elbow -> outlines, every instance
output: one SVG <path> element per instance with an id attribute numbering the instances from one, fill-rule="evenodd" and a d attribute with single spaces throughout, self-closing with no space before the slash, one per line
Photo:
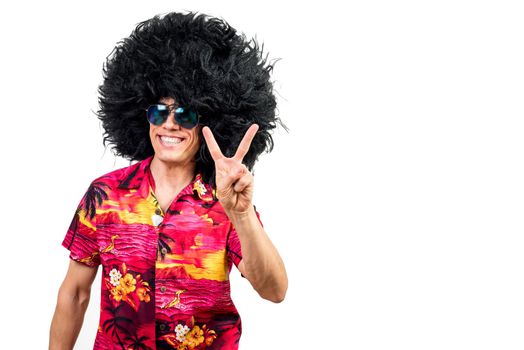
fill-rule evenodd
<path id="1" fill-rule="evenodd" d="M 281 303 L 285 298 L 285 293 L 283 294 L 277 295 L 274 297 L 270 299 L 267 299 L 273 302 L 274 303 Z"/>
<path id="2" fill-rule="evenodd" d="M 274 303 L 281 303 L 285 298 L 287 290 L 287 280 L 286 282 L 281 284 L 267 292 L 263 295 L 261 293 L 261 296 L 265 299 L 270 301 Z"/>
<path id="3" fill-rule="evenodd" d="M 274 298 L 273 302 L 276 303 L 280 303 L 283 301 L 284 301 L 287 291 L 288 286 L 287 279 L 285 283 L 282 287 L 279 292 L 279 293 L 276 294 L 276 298 Z"/>
<path id="4" fill-rule="evenodd" d="M 274 303 L 280 303 L 285 300 L 286 290 L 281 290 L 283 291 L 279 291 L 265 297 L 265 299 L 270 301 Z"/>
<path id="5" fill-rule="evenodd" d="M 262 298 L 273 302 L 274 303 L 281 303 L 285 298 L 288 286 L 288 280 L 287 275 L 283 269 L 282 271 L 277 273 L 271 274 L 262 278 L 251 280 L 253 279 L 249 279 L 251 283 L 254 288 Z"/>

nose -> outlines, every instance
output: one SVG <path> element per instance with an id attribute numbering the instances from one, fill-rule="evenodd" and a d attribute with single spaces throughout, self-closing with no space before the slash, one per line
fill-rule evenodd
<path id="1" fill-rule="evenodd" d="M 174 109 L 171 109 L 169 114 L 166 120 L 163 125 L 164 128 L 169 129 L 180 129 L 180 127 L 176 122 L 174 116 L 175 116 L 175 112 Z"/>

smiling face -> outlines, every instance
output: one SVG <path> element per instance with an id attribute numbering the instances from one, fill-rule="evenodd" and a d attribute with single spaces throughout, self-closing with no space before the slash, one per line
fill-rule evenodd
<path id="1" fill-rule="evenodd" d="M 179 165 L 183 165 L 194 162 L 196 154 L 200 146 L 201 138 L 201 130 L 202 126 L 198 125 L 191 129 L 184 128 L 177 124 L 174 118 L 174 112 L 175 108 L 172 108 L 168 117 L 162 125 L 154 125 L 150 123 L 150 129 L 149 133 L 151 142 L 155 153 L 155 157 L 164 162 Z M 174 104 L 175 100 L 170 97 L 162 98 L 158 102 L 168 105 Z"/>

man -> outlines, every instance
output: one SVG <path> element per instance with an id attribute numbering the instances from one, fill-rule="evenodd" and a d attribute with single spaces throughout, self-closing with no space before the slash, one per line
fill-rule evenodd
<path id="1" fill-rule="evenodd" d="M 279 120 L 274 114 L 275 102 L 269 77 L 271 66 L 265 68 L 256 44 L 252 47 L 225 22 L 203 15 L 171 13 L 162 18 L 157 16 L 141 23 L 108 60 L 105 79 L 100 89 L 101 96 L 99 116 L 105 131 L 104 143 L 109 140 L 118 155 L 139 161 L 130 166 L 110 172 L 92 181 L 80 203 L 62 244 L 71 252 L 69 269 L 59 291 L 58 300 L 50 331 L 50 349 L 72 349 L 82 325 L 98 265 L 102 265 L 101 312 L 94 349 L 237 349 L 241 333 L 240 317 L 230 297 L 229 274 L 233 263 L 263 298 L 279 303 L 284 299 L 288 282 L 283 262 L 264 229 L 258 212 L 252 203 L 254 180 L 251 170 L 258 156 L 273 145 L 269 132 Z"/>

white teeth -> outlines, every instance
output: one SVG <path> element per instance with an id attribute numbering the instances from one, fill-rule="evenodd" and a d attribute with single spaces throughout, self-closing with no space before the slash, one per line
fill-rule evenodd
<path id="1" fill-rule="evenodd" d="M 166 143 L 175 144 L 181 143 L 183 139 L 171 137 L 161 136 L 161 140 Z"/>

